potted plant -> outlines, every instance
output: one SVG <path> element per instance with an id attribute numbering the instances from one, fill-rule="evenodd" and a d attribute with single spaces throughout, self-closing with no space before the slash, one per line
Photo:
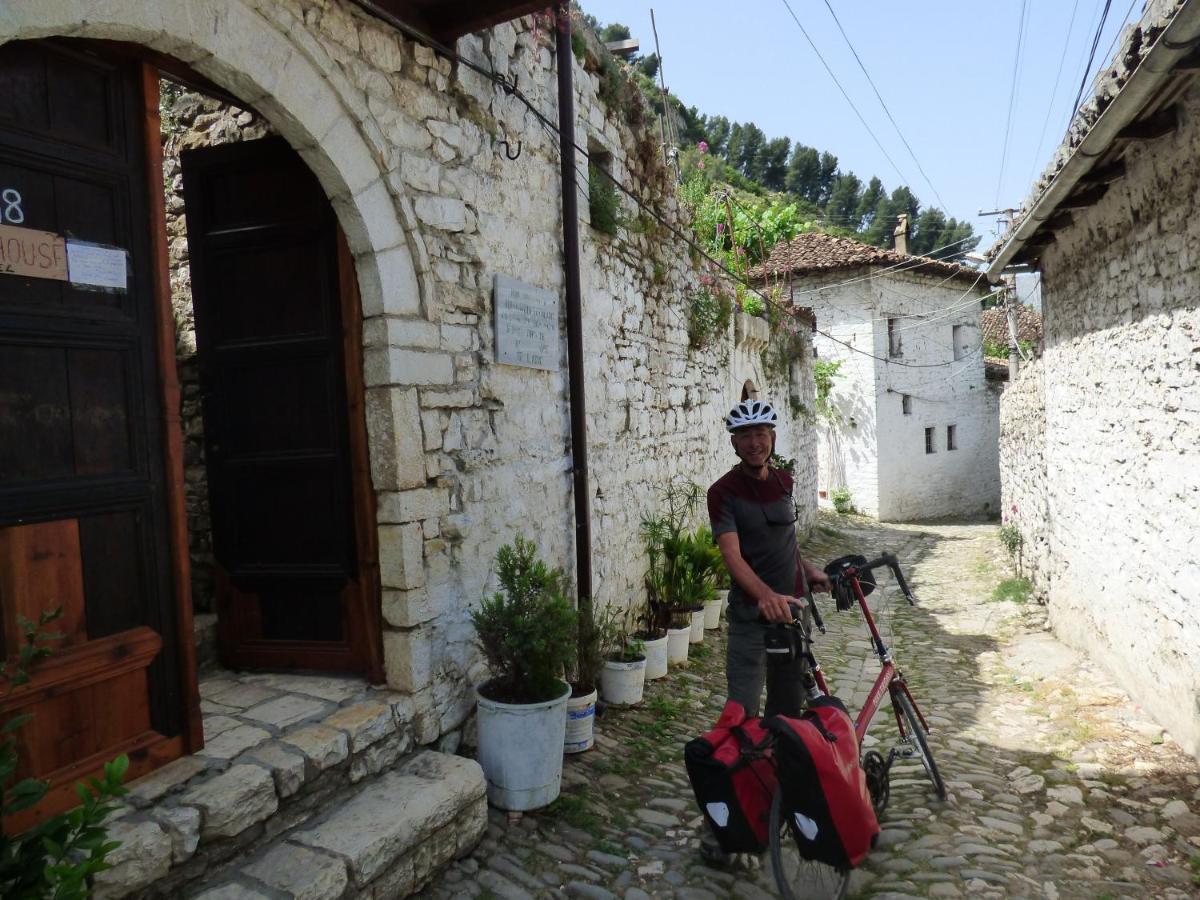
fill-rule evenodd
<path id="1" fill-rule="evenodd" d="M 710 609 L 717 601 L 717 583 L 725 569 L 724 562 L 710 529 L 704 525 L 689 537 L 685 548 L 684 573 L 687 594 L 698 607 L 692 614 L 690 642 L 702 643 Z M 717 616 L 720 608 L 716 606 Z"/>
<path id="2" fill-rule="evenodd" d="M 600 630 L 604 663 L 600 673 L 601 693 L 607 705 L 632 705 L 642 702 L 646 669 L 646 658 L 643 642 L 633 634 L 628 618 L 628 611 L 620 611 L 610 607 L 605 613 Z"/>
<path id="3" fill-rule="evenodd" d="M 720 569 L 717 574 L 715 590 L 713 598 L 705 603 L 705 630 L 713 630 L 719 628 L 722 614 L 728 603 L 728 597 L 731 585 L 729 574 L 722 558 Z"/>
<path id="4" fill-rule="evenodd" d="M 686 662 L 692 627 L 692 614 L 703 609 L 703 592 L 697 590 L 694 538 L 686 533 L 687 525 L 702 495 L 702 488 L 693 482 L 680 480 L 671 483 L 662 491 L 662 511 L 642 517 L 640 532 L 649 562 L 645 583 L 647 591 L 647 633 L 667 635 L 668 657 L 671 662 Z"/>
<path id="5" fill-rule="evenodd" d="M 566 718 L 565 709 L 572 690 L 561 678 L 572 657 L 577 624 L 576 612 L 565 595 L 563 572 L 539 561 L 534 543 L 518 538 L 497 553 L 496 566 L 501 590 L 481 603 L 471 614 L 480 648 L 494 676 L 476 689 L 478 759 L 486 775 L 488 801 L 502 809 L 520 811 L 541 808 L 556 799 L 560 790 Z"/>
<path id="6" fill-rule="evenodd" d="M 604 662 L 604 652 L 602 644 L 602 628 L 595 620 L 591 609 L 580 609 L 578 619 L 578 633 L 573 677 L 570 681 L 572 692 L 567 704 L 564 753 L 577 753 L 586 751 L 594 745 L 594 728 L 599 679 Z"/>

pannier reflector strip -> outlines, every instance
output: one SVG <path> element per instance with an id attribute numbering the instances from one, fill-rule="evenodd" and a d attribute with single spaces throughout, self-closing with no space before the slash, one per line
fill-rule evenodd
<path id="1" fill-rule="evenodd" d="M 728 805 L 723 802 L 711 802 L 706 805 L 706 810 L 709 815 L 718 826 L 724 827 L 728 824 L 730 812 Z"/>

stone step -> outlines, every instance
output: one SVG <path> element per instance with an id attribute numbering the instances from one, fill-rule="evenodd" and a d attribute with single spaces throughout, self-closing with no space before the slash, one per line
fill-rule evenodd
<path id="1" fill-rule="evenodd" d="M 196 900 L 273 900 L 282 896 L 315 900 L 343 900 L 360 897 L 381 900 L 405 897 L 419 890 L 444 864 L 467 855 L 483 835 L 488 821 L 484 777 L 475 761 L 424 750 L 408 758 L 389 771 L 365 783 L 326 814 L 290 830 L 250 857 L 234 861 L 205 879 L 205 890 L 193 895 Z"/>
<path id="2" fill-rule="evenodd" d="M 410 699 L 351 678 L 319 675 L 242 675 L 219 671 L 201 678 L 206 747 L 131 783 L 123 807 L 109 820 L 110 837 L 122 844 L 108 858 L 113 868 L 96 876 L 97 900 L 205 896 L 206 900 L 239 897 L 397 897 L 417 888 L 435 868 L 470 848 L 486 826 L 485 780 L 476 762 L 418 747 L 421 723 L 415 722 Z M 303 881 L 289 882 L 288 874 L 304 872 Z"/>

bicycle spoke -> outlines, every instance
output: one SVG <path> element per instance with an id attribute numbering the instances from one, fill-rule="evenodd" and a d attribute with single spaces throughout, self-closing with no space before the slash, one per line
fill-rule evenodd
<path id="1" fill-rule="evenodd" d="M 772 802 L 770 821 L 770 846 L 772 867 L 776 882 L 782 896 L 787 900 L 838 900 L 844 897 L 849 883 L 849 871 L 805 858 L 801 855 L 793 826 L 786 820 L 783 810 L 782 791 L 777 791 Z"/>

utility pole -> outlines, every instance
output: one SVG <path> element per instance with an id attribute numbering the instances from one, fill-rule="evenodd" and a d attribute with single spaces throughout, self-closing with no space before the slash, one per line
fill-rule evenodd
<path id="1" fill-rule="evenodd" d="M 1018 312 L 1019 308 L 1016 285 L 1016 274 L 1005 276 L 1005 302 L 1009 339 L 1009 356 L 1008 360 L 1009 372 L 1009 384 L 1013 383 L 1018 375 L 1020 358 L 1020 353 L 1018 339 Z"/>

